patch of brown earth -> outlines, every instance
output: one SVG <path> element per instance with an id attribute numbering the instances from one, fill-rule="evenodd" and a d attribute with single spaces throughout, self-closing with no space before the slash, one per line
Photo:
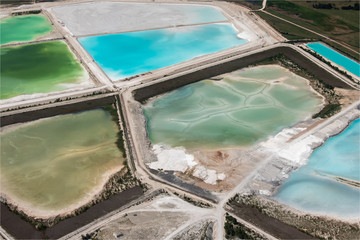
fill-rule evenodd
<path id="1" fill-rule="evenodd" d="M 342 107 L 345 108 L 348 106 L 349 106 L 360 99 L 360 91 L 356 90 L 340 88 L 335 88 L 336 93 L 342 97 L 339 102 L 340 102 L 341 105 L 342 103 Z"/>
<path id="2" fill-rule="evenodd" d="M 190 152 L 193 154 L 196 161 L 207 169 L 210 170 L 216 170 L 217 175 L 218 174 L 223 172 L 226 176 L 224 180 L 217 180 L 217 184 L 215 185 L 205 183 L 202 179 L 192 178 L 197 180 L 195 185 L 196 185 L 211 191 L 215 191 L 219 192 L 231 190 L 233 188 L 240 182 L 247 177 L 249 173 L 253 171 L 258 165 L 264 157 L 260 156 L 256 156 L 249 153 L 251 149 L 223 149 L 221 150 L 205 150 Z M 188 176 L 191 174 L 189 172 Z"/>

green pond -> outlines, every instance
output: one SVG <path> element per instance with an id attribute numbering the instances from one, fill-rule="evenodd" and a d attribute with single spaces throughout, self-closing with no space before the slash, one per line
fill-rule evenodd
<path id="1" fill-rule="evenodd" d="M 51 32 L 53 28 L 51 24 L 44 15 L 25 15 L 23 16 L 19 16 L 11 17 L 0 20 L 0 45 L 5 44 L 13 42 L 28 41 L 34 40 L 39 37 Z"/>
<path id="2" fill-rule="evenodd" d="M 44 93 L 64 90 L 78 85 L 85 82 L 88 78 L 87 74 L 75 57 L 70 51 L 67 45 L 61 41 L 50 42 L 13 47 L 0 48 L 1 84 L 0 99 L 6 99 L 25 94 Z"/>
<path id="3" fill-rule="evenodd" d="M 0 136 L 1 144 L 1 159 L 0 166 L 1 192 L 9 196 L 17 202 L 22 202 L 29 208 L 39 211 L 62 210 L 89 196 L 96 187 L 100 188 L 106 173 L 122 166 L 124 160 L 116 145 L 118 129 L 110 114 L 102 109 L 96 109 L 73 114 L 61 115 L 16 126 L 4 131 Z"/>
<path id="4" fill-rule="evenodd" d="M 188 85 L 151 100 L 142 107 L 147 120 L 147 127 L 150 139 L 153 144 L 162 144 L 172 146 L 183 146 L 188 149 L 201 148 L 219 148 L 241 146 L 248 146 L 265 139 L 270 135 L 307 117 L 319 110 L 323 99 L 311 90 L 306 80 L 277 65 L 265 65 L 236 71 L 223 75 L 223 79 L 219 81 L 213 80 L 205 80 Z"/>

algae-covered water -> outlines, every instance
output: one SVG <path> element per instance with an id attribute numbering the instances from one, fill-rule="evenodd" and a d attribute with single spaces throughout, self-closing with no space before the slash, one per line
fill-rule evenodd
<path id="1" fill-rule="evenodd" d="M 30 41 L 35 39 L 52 31 L 53 27 L 46 17 L 42 15 L 26 15 L 20 16 L 11 17 L 4 19 L 0 20 L 0 45 L 13 42 L 24 41 Z"/>
<path id="2" fill-rule="evenodd" d="M 306 80 L 279 66 L 271 65 L 248 68 L 223 75 L 223 79 L 219 81 L 207 80 L 191 84 L 168 93 L 148 102 L 143 108 L 147 121 L 147 127 L 152 144 L 160 143 L 174 147 L 183 146 L 189 149 L 198 148 L 216 148 L 242 146 L 249 146 L 280 130 L 301 120 L 318 110 L 322 102 L 322 98 L 310 90 Z"/>
<path id="3" fill-rule="evenodd" d="M 344 217 L 360 217 L 360 189 L 340 182 L 336 181 L 336 176 L 355 181 L 360 182 L 360 119 L 356 119 L 343 133 L 329 139 L 319 148 L 314 151 L 310 157 L 307 164 L 291 174 L 290 178 L 282 185 L 274 196 L 279 201 L 299 209 L 314 213 Z"/>
<path id="4" fill-rule="evenodd" d="M 247 43 L 247 40 L 238 38 L 237 33 L 231 24 L 223 23 L 210 24 L 162 29 L 96 36 L 78 38 L 79 41 L 109 77 L 113 80 L 118 80 L 123 78 L 169 66 L 178 63 L 203 55 L 212 53 Z"/>
<path id="5" fill-rule="evenodd" d="M 50 42 L 14 47 L 0 48 L 1 82 L 0 99 L 6 99 L 25 94 L 44 93 L 63 90 L 76 86 L 88 79 L 87 73 L 77 61 L 75 57 L 70 51 L 67 45 L 61 41 Z"/>
<path id="6" fill-rule="evenodd" d="M 45 211 L 62 210 L 91 195 L 95 188 L 101 183 L 106 172 L 122 166 L 123 162 L 122 154 L 115 144 L 117 137 L 118 128 L 107 111 L 99 109 L 72 114 L 68 114 L 36 121 L 15 127 L 1 134 L 1 159 L 0 166 L 1 192 L 23 202 L 35 211 Z"/>

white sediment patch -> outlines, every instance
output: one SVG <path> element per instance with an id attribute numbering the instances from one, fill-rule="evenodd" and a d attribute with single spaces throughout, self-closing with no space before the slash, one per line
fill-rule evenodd
<path id="1" fill-rule="evenodd" d="M 197 23 L 204 23 L 220 21 L 226 21 L 227 19 L 217 7 L 205 5 L 184 4 L 148 3 L 120 2 L 85 2 L 53 7 L 52 10 L 56 15 L 68 28 L 74 36 L 93 34 L 107 34 L 117 32 L 123 32 L 136 31 L 157 28 L 164 28 Z M 203 16 L 203 11 L 209 12 L 208 14 Z"/>
<path id="2" fill-rule="evenodd" d="M 87 82 L 75 83 L 63 83 L 59 84 L 60 87 L 67 88 L 65 89 L 56 91 L 56 90 L 45 93 L 22 94 L 21 95 L 5 99 L 0 100 L 0 105 L 10 104 L 15 102 L 19 102 L 26 101 L 55 96 L 58 94 L 62 94 L 71 93 L 75 91 L 73 90 L 80 91 L 81 91 L 89 89 L 95 86 L 90 82 L 86 81 Z"/>
<path id="3" fill-rule="evenodd" d="M 253 41 L 254 39 L 255 41 L 255 37 L 253 35 L 246 31 L 244 31 L 238 34 L 237 35 L 238 38 L 247 40 L 249 42 Z"/>
<path id="4" fill-rule="evenodd" d="M 178 171 L 183 173 L 188 170 L 193 169 L 192 175 L 202 180 L 208 184 L 216 185 L 217 180 L 224 180 L 226 176 L 224 173 L 217 173 L 216 170 L 210 170 L 203 166 L 198 164 L 194 159 L 194 155 L 186 153 L 186 149 L 182 147 L 171 148 L 161 144 L 154 144 L 153 147 L 153 152 L 156 154 L 158 161 L 152 162 L 149 164 L 149 168 L 157 170 L 174 171 Z"/>
<path id="5" fill-rule="evenodd" d="M 312 135 L 311 135 L 300 141 L 290 145 L 289 147 L 283 150 L 282 150 L 277 154 L 281 157 L 291 161 L 295 163 L 297 163 L 301 165 L 305 164 L 307 160 L 310 156 L 313 150 L 313 146 L 316 145 L 316 146 L 320 145 L 323 141 L 323 139 L 317 137 Z"/>
<path id="6" fill-rule="evenodd" d="M 159 144 L 155 144 L 153 147 L 153 151 L 157 156 L 158 161 L 150 163 L 149 166 L 152 169 L 158 169 L 174 171 L 179 171 L 184 173 L 187 170 L 193 167 L 197 164 L 194 160 L 194 156 L 186 153 L 184 148 L 180 147 L 173 148 L 169 148 L 163 145 Z"/>
<path id="7" fill-rule="evenodd" d="M 276 135 L 272 137 L 267 141 L 260 145 L 271 152 L 276 153 L 280 157 L 289 161 L 295 164 L 304 165 L 311 154 L 315 146 L 320 145 L 324 140 L 318 137 L 311 135 L 305 138 L 300 141 L 296 141 L 290 144 L 289 144 L 287 148 L 283 149 L 284 144 L 294 136 L 306 128 L 286 128 Z"/>
<path id="8" fill-rule="evenodd" d="M 196 166 L 192 175 L 203 180 L 205 183 L 215 185 L 217 182 L 217 180 L 224 180 L 226 176 L 224 173 L 220 173 L 218 174 L 217 175 L 216 170 L 211 170 L 207 169 L 203 166 Z"/>
<path id="9" fill-rule="evenodd" d="M 359 102 L 353 104 L 352 110 L 344 110 L 344 114 L 337 115 L 323 123 L 317 125 L 315 129 L 309 129 L 309 131 L 294 139 L 291 139 L 304 129 L 299 127 L 287 128 L 282 131 L 278 134 L 268 139 L 267 141 L 260 143 L 256 151 L 261 154 L 270 158 L 267 164 L 262 167 L 258 172 L 252 183 L 249 184 L 249 190 L 258 192 L 262 195 L 270 195 L 274 194 L 282 183 L 289 178 L 291 172 L 306 164 L 314 149 L 320 146 L 330 137 L 338 134 L 347 127 L 349 123 L 355 119 L 360 117 L 360 112 L 357 108 Z M 314 124 L 316 124 L 316 122 L 309 120 L 310 121 L 304 125 L 308 128 Z M 272 182 L 276 182 L 277 184 L 272 184 Z"/>
<path id="10" fill-rule="evenodd" d="M 262 143 L 261 144 L 262 147 L 271 149 L 274 148 L 274 149 L 283 146 L 283 143 L 287 141 L 292 137 L 297 134 L 306 129 L 307 128 L 286 128 L 274 136 L 269 138 L 268 140 Z"/>

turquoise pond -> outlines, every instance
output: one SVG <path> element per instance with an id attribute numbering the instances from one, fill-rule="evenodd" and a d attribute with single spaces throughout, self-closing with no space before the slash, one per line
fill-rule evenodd
<path id="1" fill-rule="evenodd" d="M 355 61 L 350 59 L 326 46 L 320 43 L 311 43 L 307 44 L 307 46 L 314 51 L 326 58 L 339 65 L 343 67 L 350 72 L 360 77 L 360 64 Z"/>
<path id="2" fill-rule="evenodd" d="M 314 151 L 310 157 L 307 164 L 291 174 L 290 178 L 283 184 L 274 196 L 278 201 L 304 211 L 321 214 L 323 213 L 340 217 L 360 217 L 360 189 L 337 181 L 336 182 L 335 177 L 341 177 L 351 180 L 360 181 L 360 118 L 351 123 L 345 131 L 338 135 L 327 140 L 324 145 Z"/>
<path id="3" fill-rule="evenodd" d="M 77 38 L 79 41 L 109 77 L 113 80 L 124 78 L 169 66 L 178 63 L 203 55 L 212 53 L 247 43 L 247 40 L 238 38 L 237 32 L 231 24 L 222 23 L 193 26 L 181 27 L 125 33 Z"/>

